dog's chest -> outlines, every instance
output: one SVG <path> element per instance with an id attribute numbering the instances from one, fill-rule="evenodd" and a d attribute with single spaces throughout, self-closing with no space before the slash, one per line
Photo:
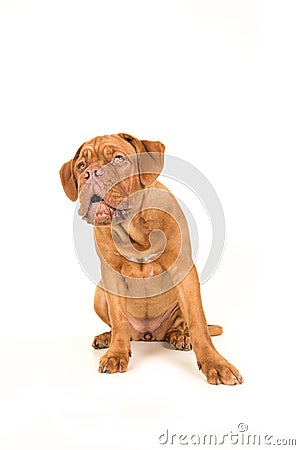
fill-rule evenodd
<path id="1" fill-rule="evenodd" d="M 162 274 L 164 271 L 163 267 L 160 263 L 156 261 L 152 262 L 137 262 L 129 260 L 126 260 L 122 266 L 121 273 L 128 278 L 141 279 L 147 279 Z"/>
<path id="2" fill-rule="evenodd" d="M 171 283 L 170 277 L 168 273 L 160 263 L 159 261 L 148 263 L 136 263 L 126 260 L 122 267 L 121 272 L 126 282 L 127 297 L 144 298 L 148 298 L 166 291 L 170 287 Z"/>

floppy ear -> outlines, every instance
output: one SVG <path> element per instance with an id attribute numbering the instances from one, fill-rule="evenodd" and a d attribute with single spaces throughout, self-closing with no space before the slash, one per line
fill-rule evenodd
<path id="1" fill-rule="evenodd" d="M 121 133 L 118 135 L 120 136 L 132 144 L 137 152 L 138 158 L 139 174 L 141 183 L 145 186 L 149 186 L 154 183 L 161 171 L 163 167 L 164 161 L 164 155 L 165 145 L 158 141 L 151 141 L 143 140 L 141 141 L 127 134 Z"/>
<path id="2" fill-rule="evenodd" d="M 64 190 L 69 199 L 73 201 L 76 201 L 78 197 L 78 190 L 77 181 L 74 174 L 74 166 L 83 145 L 83 143 L 80 148 L 77 151 L 73 159 L 66 163 L 62 166 L 59 173 L 60 173 L 61 182 Z"/>
<path id="3" fill-rule="evenodd" d="M 68 162 L 65 163 L 61 168 L 59 173 L 60 173 L 61 182 L 64 190 L 69 199 L 73 201 L 76 201 L 78 197 L 77 187 L 77 183 L 73 172 L 73 159 Z"/>

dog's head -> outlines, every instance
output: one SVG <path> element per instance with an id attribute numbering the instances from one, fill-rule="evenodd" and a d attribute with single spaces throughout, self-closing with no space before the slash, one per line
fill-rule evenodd
<path id="1" fill-rule="evenodd" d="M 80 198 L 80 206 L 79 213 L 88 223 L 96 225 L 108 225 L 113 221 L 117 223 L 122 221 L 129 217 L 134 207 L 134 198 L 133 194 L 146 188 L 153 184 L 163 167 L 164 145 L 160 142 L 139 140 L 127 134 L 121 133 L 96 138 L 84 143 L 78 150 L 73 159 L 63 165 L 60 171 L 61 181 L 66 194 L 73 202 Z"/>

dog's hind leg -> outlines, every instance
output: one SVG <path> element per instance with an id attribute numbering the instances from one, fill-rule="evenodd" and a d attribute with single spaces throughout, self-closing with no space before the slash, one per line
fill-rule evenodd
<path id="1" fill-rule="evenodd" d="M 164 340 L 170 344 L 174 348 L 178 350 L 182 350 L 187 351 L 192 349 L 192 346 L 190 342 L 190 337 L 188 328 L 180 308 L 178 308 L 172 322 L 169 326 L 166 332 Z M 217 336 L 222 334 L 223 330 L 221 326 L 217 325 L 208 325 L 208 331 L 211 336 Z"/>
<path id="2" fill-rule="evenodd" d="M 95 291 L 94 300 L 94 307 L 95 311 L 97 314 L 102 320 L 104 322 L 108 325 L 111 326 L 110 322 L 108 306 L 105 290 L 100 286 L 98 284 Z"/>
<path id="3" fill-rule="evenodd" d="M 110 321 L 107 301 L 105 292 L 102 287 L 98 285 L 95 290 L 94 303 L 94 308 L 97 315 L 101 318 L 103 322 L 110 326 Z M 111 338 L 111 332 L 106 332 L 99 335 L 95 336 L 92 346 L 96 349 L 108 348 L 110 344 Z"/>
<path id="4" fill-rule="evenodd" d="M 182 350 L 187 351 L 192 349 L 191 342 L 190 344 L 190 339 L 187 326 L 180 309 L 178 308 L 176 311 L 175 316 L 172 317 L 172 323 L 170 323 L 166 332 L 164 340 L 170 344 L 174 348 L 178 350 Z"/>
<path id="5" fill-rule="evenodd" d="M 108 348 L 110 344 L 111 338 L 111 332 L 106 332 L 96 336 L 95 335 L 92 345 L 95 349 L 99 349 Z"/>

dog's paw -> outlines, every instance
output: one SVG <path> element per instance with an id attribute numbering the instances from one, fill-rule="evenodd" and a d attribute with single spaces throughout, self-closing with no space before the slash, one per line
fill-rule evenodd
<path id="1" fill-rule="evenodd" d="M 172 330 L 167 333 L 165 339 L 171 346 L 178 350 L 187 351 L 191 350 L 192 348 L 190 341 L 190 337 L 182 332 L 181 330 Z"/>
<path id="2" fill-rule="evenodd" d="M 231 385 L 243 384 L 243 379 L 238 370 L 232 365 L 224 358 L 220 356 L 220 357 L 211 358 L 198 362 L 198 366 L 203 372 L 207 378 L 208 383 L 216 385 L 220 384 Z"/>
<path id="3" fill-rule="evenodd" d="M 126 372 L 128 367 L 129 357 L 131 356 L 130 352 L 117 352 L 108 350 L 100 359 L 99 367 L 98 371 L 101 373 L 107 373 Z"/>
<path id="4" fill-rule="evenodd" d="M 110 344 L 111 338 L 111 332 L 106 332 L 99 335 L 95 336 L 94 340 L 92 344 L 92 345 L 95 349 L 99 349 L 108 348 Z"/>

